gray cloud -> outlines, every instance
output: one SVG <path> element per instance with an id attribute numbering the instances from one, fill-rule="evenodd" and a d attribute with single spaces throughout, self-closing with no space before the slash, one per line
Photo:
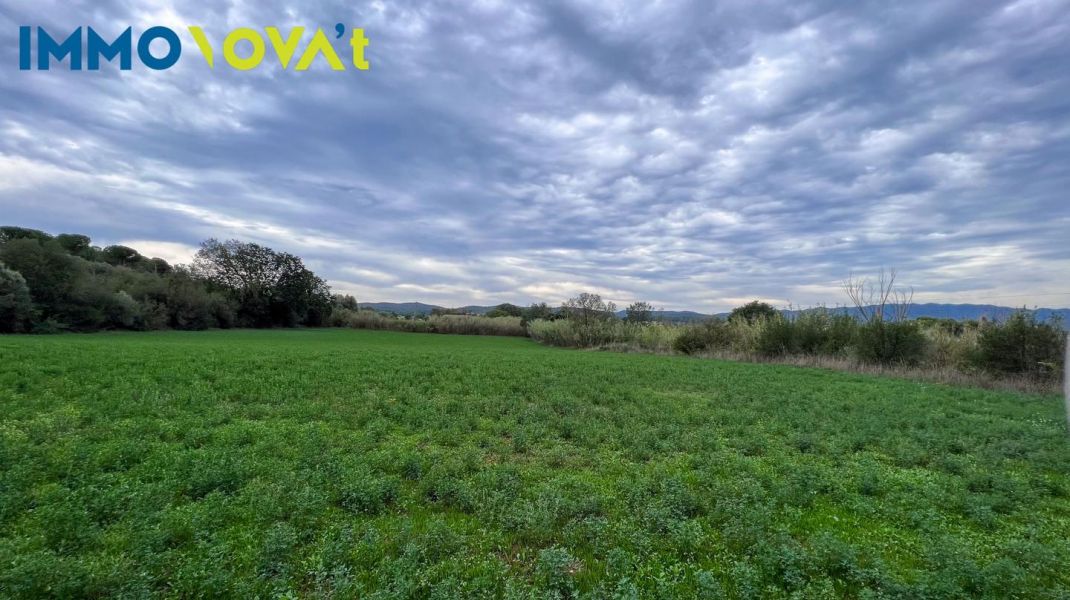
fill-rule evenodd
<path id="1" fill-rule="evenodd" d="M 339 290 L 354 292 L 363 300 L 422 300 L 441 303 L 558 301 L 582 289 L 595 289 L 620 302 L 646 298 L 663 307 L 719 311 L 751 297 L 801 305 L 842 301 L 836 285 L 844 276 L 894 265 L 922 300 L 1066 305 L 1070 300 L 1070 205 L 1067 201 L 1070 149 L 1070 26 L 1067 0 L 1000 2 L 762 2 L 505 2 L 457 3 L 229 2 L 206 8 L 195 2 L 46 2 L 0 8 L 0 38 L 7 70 L 0 82 L 0 208 L 4 222 L 90 234 L 100 243 L 135 241 L 177 258 L 208 236 L 251 239 L 300 254 Z M 168 71 L 22 72 L 16 70 L 17 25 L 43 25 L 58 35 L 84 24 L 114 35 L 126 27 L 203 25 L 214 41 L 236 26 L 332 27 L 338 20 L 368 31 L 371 72 L 283 71 L 269 61 L 255 71 L 209 70 L 185 33 L 183 61 Z"/>

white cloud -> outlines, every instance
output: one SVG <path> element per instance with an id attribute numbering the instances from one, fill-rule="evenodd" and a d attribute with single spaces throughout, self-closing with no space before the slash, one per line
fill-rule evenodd
<path id="1" fill-rule="evenodd" d="M 1025 0 L 999 7 L 946 1 L 829 7 L 816 2 L 722 3 L 716 11 L 699 2 L 480 2 L 447 7 L 424 3 L 228 2 L 210 7 L 187 1 L 60 3 L 48 0 L 14 7 L 1 16 L 0 42 L 16 48 L 14 21 L 42 23 L 59 30 L 86 23 L 205 24 L 215 37 L 235 26 L 361 24 L 371 37 L 372 71 L 358 73 L 209 70 L 190 44 L 179 67 L 167 71 L 18 73 L 0 80 L 0 211 L 7 222 L 119 241 L 170 260 L 186 256 L 205 237 L 249 239 L 298 254 L 340 290 L 371 300 L 426 300 L 441 303 L 561 301 L 583 288 L 621 303 L 644 298 L 670 309 L 724 310 L 753 297 L 805 305 L 840 301 L 836 282 L 849 272 L 896 265 L 923 298 L 984 300 L 986 295 L 1060 292 L 1067 272 L 1068 159 L 1070 75 L 1062 65 L 1070 29 L 1061 0 Z"/>

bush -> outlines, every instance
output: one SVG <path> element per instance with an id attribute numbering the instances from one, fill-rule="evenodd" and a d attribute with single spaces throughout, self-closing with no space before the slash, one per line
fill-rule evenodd
<path id="1" fill-rule="evenodd" d="M 563 319 L 550 321 L 540 319 L 528 323 L 527 332 L 530 337 L 539 342 L 555 346 L 566 347 L 598 347 L 611 340 L 611 336 L 605 324 L 589 324 L 585 326 L 576 321 Z"/>
<path id="2" fill-rule="evenodd" d="M 676 351 L 686 354 L 694 354 L 707 351 L 728 349 L 733 346 L 733 340 L 740 338 L 732 333 L 739 333 L 743 330 L 738 324 L 732 328 L 728 322 L 714 318 L 701 324 L 686 326 L 679 334 L 674 342 L 673 347 Z M 745 326 L 745 322 L 741 323 Z"/>
<path id="3" fill-rule="evenodd" d="M 434 333 L 468 335 L 527 336 L 520 317 L 492 317 L 465 315 L 434 315 L 424 318 L 409 318 L 385 314 L 369 310 L 352 310 L 344 308 L 336 308 L 325 322 L 330 326 L 364 329 L 399 331 L 414 333 Z"/>
<path id="4" fill-rule="evenodd" d="M 917 323 L 908 321 L 892 322 L 874 320 L 859 326 L 855 341 L 856 358 L 864 363 L 912 365 L 920 362 L 926 351 L 926 338 Z"/>
<path id="5" fill-rule="evenodd" d="M 33 313 L 33 306 L 29 289 L 24 278 L 16 271 L 6 268 L 0 262 L 0 333 L 15 333 L 27 331 L 31 328 Z"/>
<path id="6" fill-rule="evenodd" d="M 817 355 L 838 356 L 844 354 L 853 341 L 857 333 L 858 323 L 848 315 L 833 315 L 822 308 L 803 312 L 792 320 L 780 315 L 757 321 L 758 333 L 754 349 L 759 355 L 769 357 L 800 354 L 813 356 Z"/>
<path id="7" fill-rule="evenodd" d="M 795 323 L 780 315 L 767 319 L 762 319 L 760 323 L 756 346 L 756 350 L 759 355 L 767 357 L 781 356 L 795 352 Z"/>
<path id="8" fill-rule="evenodd" d="M 978 345 L 979 333 L 977 329 L 965 327 L 955 328 L 932 320 L 928 322 L 919 319 L 918 321 L 927 340 L 927 349 L 925 359 L 927 365 L 938 368 L 953 368 L 962 371 L 974 369 L 978 362 Z"/>
<path id="9" fill-rule="evenodd" d="M 623 350 L 639 350 L 657 352 L 671 352 L 680 327 L 662 323 L 636 323 L 619 320 L 609 320 L 585 323 L 571 319 L 547 320 L 539 319 L 528 323 L 527 334 L 536 341 L 553 346 L 583 348 L 603 348 Z"/>
<path id="10" fill-rule="evenodd" d="M 517 316 L 480 316 L 443 315 L 430 317 L 430 326 L 433 333 L 473 335 L 524 336 L 528 333 L 521 324 L 521 317 Z"/>
<path id="11" fill-rule="evenodd" d="M 1043 378 L 1050 378 L 1059 374 L 1063 364 L 1063 355 L 1067 334 L 1055 323 L 1038 322 L 1032 312 L 1022 310 L 1015 313 L 1004 324 L 988 324 L 981 328 L 978 343 L 977 361 L 981 368 L 996 374 L 1017 374 Z"/>

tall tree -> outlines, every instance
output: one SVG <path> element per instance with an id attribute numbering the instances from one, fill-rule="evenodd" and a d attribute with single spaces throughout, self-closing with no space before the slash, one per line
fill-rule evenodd
<path id="1" fill-rule="evenodd" d="M 586 327 L 598 322 L 615 318 L 616 304 L 604 301 L 599 294 L 584 292 L 567 300 L 562 306 L 563 312 L 571 319 Z"/>
<path id="2" fill-rule="evenodd" d="M 641 301 L 633 302 L 633 303 L 626 308 L 626 321 L 636 323 L 646 323 L 652 321 L 654 308 L 649 302 Z"/>
<path id="3" fill-rule="evenodd" d="M 301 259 L 291 254 L 277 252 L 265 246 L 233 240 L 222 242 L 210 238 L 203 243 L 194 260 L 194 272 L 215 286 L 232 294 L 239 306 L 239 315 L 248 325 L 259 326 L 306 324 L 318 325 L 329 315 L 331 308 L 330 290 L 325 282 L 305 267 Z"/>

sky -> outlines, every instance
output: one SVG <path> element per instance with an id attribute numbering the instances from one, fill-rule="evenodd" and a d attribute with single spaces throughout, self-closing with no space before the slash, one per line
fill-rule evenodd
<path id="1" fill-rule="evenodd" d="M 98 245 L 122 243 L 173 262 L 187 262 L 205 238 L 248 240 L 299 255 L 337 291 L 365 301 L 420 301 L 442 305 L 550 302 L 590 290 L 622 305 L 641 299 L 661 308 L 719 312 L 753 299 L 795 307 L 844 304 L 841 280 L 895 267 L 918 301 L 1070 307 L 1070 0 L 865 2 L 779 0 L 602 2 L 571 0 L 440 2 L 303 1 L 163 2 L 148 0 L 0 0 L 0 223 L 90 235 Z M 366 31 L 369 70 L 332 71 L 322 60 L 304 72 L 282 69 L 269 46 L 264 64 L 250 71 L 233 70 L 218 58 L 210 69 L 186 28 L 198 24 L 216 45 L 234 28 L 301 27 L 333 33 L 335 22 Z M 108 63 L 96 72 L 18 70 L 18 26 L 42 26 L 57 38 L 86 25 L 110 39 L 132 26 L 135 37 L 155 24 L 175 28 L 183 43 L 182 59 L 172 68 L 154 72 L 135 60 L 130 72 Z M 348 63 L 344 38 L 334 43 Z"/>

